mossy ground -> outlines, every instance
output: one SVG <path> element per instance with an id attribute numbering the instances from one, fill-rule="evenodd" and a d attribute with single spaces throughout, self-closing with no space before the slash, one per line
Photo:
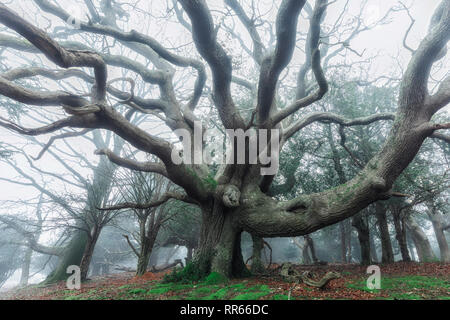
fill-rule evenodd
<path id="1" fill-rule="evenodd" d="M 302 266 L 298 266 L 299 271 L 310 270 L 319 278 L 329 271 L 341 272 L 342 278 L 334 280 L 328 284 L 324 291 L 301 284 L 294 286 L 290 283 L 285 282 L 275 276 L 265 277 L 252 277 L 241 279 L 228 280 L 217 274 L 213 273 L 199 281 L 171 282 L 162 282 L 164 274 L 147 274 L 142 277 L 136 277 L 129 273 L 118 274 L 100 278 L 96 278 L 83 284 L 81 290 L 67 290 L 64 283 L 46 287 L 33 286 L 9 292 L 0 297 L 7 299 L 51 299 L 74 300 L 102 300 L 106 299 L 123 300 L 168 300 L 173 299 L 196 300 L 270 300 L 339 299 L 450 299 L 450 264 L 431 263 L 421 264 L 416 263 L 408 264 L 381 265 L 381 290 L 371 290 L 366 287 L 366 282 L 368 275 L 365 267 L 356 265 Z"/>
<path id="2" fill-rule="evenodd" d="M 382 277 L 380 282 L 381 290 L 371 289 L 367 288 L 365 280 L 349 282 L 346 287 L 373 293 L 376 292 L 386 295 L 382 298 L 393 299 L 411 300 L 432 299 L 450 299 L 450 279 L 436 277 L 411 275 L 409 276 L 391 277 L 393 276 Z"/>

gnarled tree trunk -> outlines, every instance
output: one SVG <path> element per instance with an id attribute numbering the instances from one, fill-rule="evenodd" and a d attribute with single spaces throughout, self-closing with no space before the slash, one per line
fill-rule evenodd
<path id="1" fill-rule="evenodd" d="M 202 207 L 202 222 L 199 246 L 194 256 L 193 261 L 199 269 L 201 274 L 207 275 L 212 271 L 220 273 L 229 277 L 240 277 L 250 274 L 244 263 L 241 250 L 241 237 L 242 229 L 236 223 L 233 210 L 228 209 L 220 203 L 215 201 L 208 206 Z"/>

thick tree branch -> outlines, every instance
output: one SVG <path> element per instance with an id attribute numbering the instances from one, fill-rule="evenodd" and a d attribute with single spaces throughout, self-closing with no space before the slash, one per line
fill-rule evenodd
<path id="1" fill-rule="evenodd" d="M 429 137 L 436 139 L 441 140 L 447 143 L 450 143 L 450 137 L 449 135 L 445 135 L 441 133 L 436 132 L 434 133 Z"/>
<path id="2" fill-rule="evenodd" d="M 59 130 L 66 127 L 83 127 L 83 121 L 80 117 L 73 116 L 57 121 L 45 126 L 37 128 L 26 128 L 14 123 L 7 119 L 0 117 L 0 126 L 11 130 L 24 135 L 34 136 L 46 134 Z"/>
<path id="3" fill-rule="evenodd" d="M 310 27 L 307 42 L 307 60 L 300 70 L 297 81 L 297 100 L 287 107 L 279 111 L 271 117 L 271 123 L 276 124 L 300 109 L 306 107 L 319 100 L 325 95 L 328 90 L 328 85 L 321 66 L 321 57 L 319 49 L 320 39 L 320 24 L 324 16 L 327 5 L 327 1 L 320 0 L 316 0 L 314 11 L 310 23 Z M 319 88 L 310 95 L 306 96 L 306 90 L 304 87 L 306 74 L 310 67 L 311 67 L 319 87 Z"/>
<path id="4" fill-rule="evenodd" d="M 258 119 L 260 123 L 264 123 L 269 117 L 274 103 L 276 87 L 280 74 L 288 64 L 292 58 L 295 47 L 298 17 L 305 2 L 304 0 L 284 0 L 280 6 L 276 20 L 276 27 L 277 41 L 274 53 L 265 57 L 261 65 L 258 89 L 258 103 L 257 107 L 258 113 Z"/>
<path id="5" fill-rule="evenodd" d="M 194 89 L 194 92 L 188 104 L 190 109 L 194 109 L 200 99 L 206 80 L 206 74 L 205 69 L 202 63 L 196 59 L 188 58 L 172 53 L 161 45 L 156 39 L 133 30 L 126 32 L 121 31 L 116 28 L 104 25 L 80 22 L 80 30 L 84 31 L 113 37 L 124 42 L 132 42 L 142 44 L 150 48 L 162 58 L 175 65 L 181 67 L 190 67 L 195 68 L 198 74 Z M 70 18 L 70 14 L 61 8 L 54 5 L 45 0 L 34 0 L 43 10 L 53 14 L 66 21 Z"/>
<path id="6" fill-rule="evenodd" d="M 40 29 L 35 27 L 19 16 L 13 11 L 9 9 L 4 5 L 0 3 L 0 22 L 17 32 L 29 41 L 41 51 L 47 58 L 61 67 L 65 68 L 74 67 L 90 67 L 94 68 L 96 80 L 95 91 L 96 100 L 101 101 L 105 99 L 106 92 L 107 70 L 106 66 L 101 56 L 93 52 L 83 51 L 67 50 L 63 48 Z"/>
<path id="7" fill-rule="evenodd" d="M 193 38 L 198 51 L 207 62 L 211 69 L 213 77 L 213 98 L 216 105 L 223 124 L 227 129 L 244 128 L 245 124 L 242 118 L 237 111 L 232 98 L 230 89 L 232 74 L 232 68 L 231 59 L 226 53 L 224 49 L 218 44 L 216 31 L 214 28 L 213 20 L 205 1 L 203 0 L 194 1 L 190 0 L 179 0 L 183 8 L 191 19 Z"/>
<path id="8" fill-rule="evenodd" d="M 85 98 L 61 91 L 49 92 L 35 91 L 21 87 L 13 82 L 6 79 L 0 76 L 0 94 L 1 94 L 19 102 L 31 105 L 44 106 L 64 106 L 67 108 L 73 108 L 74 112 L 77 108 L 81 110 L 84 108 L 94 107 L 96 105 L 91 105 Z M 93 108 L 98 111 L 97 108 Z"/>
<path id="9" fill-rule="evenodd" d="M 424 105 L 427 112 L 432 115 L 439 108 L 433 104 L 427 104 L 426 101 L 429 100 L 427 86 L 432 65 L 440 56 L 450 38 L 450 1 L 443 0 L 434 15 L 438 17 L 437 21 L 432 22 L 432 26 L 429 33 L 420 44 L 412 57 L 404 76 L 400 90 L 399 102 L 401 102 L 399 106 L 399 111 L 405 114 L 422 110 Z M 448 83 L 445 83 L 444 88 L 448 86 Z M 449 97 L 447 96 L 443 103 Z"/>
<path id="10" fill-rule="evenodd" d="M 441 83 L 437 91 L 434 95 L 430 96 L 427 96 L 425 103 L 430 110 L 434 113 L 436 113 L 436 112 L 450 103 L 450 77 L 446 77 Z"/>

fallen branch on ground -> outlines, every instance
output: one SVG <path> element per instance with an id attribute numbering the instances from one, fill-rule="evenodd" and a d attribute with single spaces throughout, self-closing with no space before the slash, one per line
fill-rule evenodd
<path id="1" fill-rule="evenodd" d="M 300 273 L 292 268 L 292 263 L 287 263 L 282 266 L 280 273 L 284 280 L 295 283 L 294 287 L 289 291 L 292 291 L 295 286 L 301 282 L 302 282 L 309 286 L 316 287 L 322 290 L 331 280 L 336 279 L 341 277 L 340 273 L 334 272 L 330 272 L 326 273 L 324 277 L 317 281 L 313 279 L 313 275 L 310 271 L 306 271 L 302 273 Z"/>

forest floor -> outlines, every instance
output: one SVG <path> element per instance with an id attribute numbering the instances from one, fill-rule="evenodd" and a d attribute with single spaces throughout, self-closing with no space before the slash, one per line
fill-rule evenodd
<path id="1" fill-rule="evenodd" d="M 44 287 L 34 286 L 11 290 L 0 295 L 0 299 L 10 299 L 81 300 L 155 300 L 178 299 L 203 299 L 208 300 L 231 299 L 241 300 L 270 299 L 280 300 L 323 299 L 435 299 L 450 299 L 450 264 L 434 263 L 399 263 L 380 265 L 381 275 L 381 289 L 369 290 L 366 285 L 367 279 L 371 275 L 366 273 L 366 267 L 354 264 L 331 264 L 323 266 L 315 266 L 295 265 L 298 271 L 311 271 L 316 278 L 321 278 L 326 272 L 333 271 L 341 273 L 341 278 L 330 281 L 325 288 L 321 290 L 302 283 L 295 285 L 284 281 L 273 273 L 270 275 L 231 280 L 225 283 L 216 283 L 209 281 L 185 284 L 181 283 L 165 283 L 161 281 L 166 273 L 148 273 L 141 277 L 136 277 L 131 273 L 126 272 L 93 278 L 82 285 L 80 290 L 67 290 L 65 282 Z M 271 271 L 276 270 L 276 264 Z"/>

